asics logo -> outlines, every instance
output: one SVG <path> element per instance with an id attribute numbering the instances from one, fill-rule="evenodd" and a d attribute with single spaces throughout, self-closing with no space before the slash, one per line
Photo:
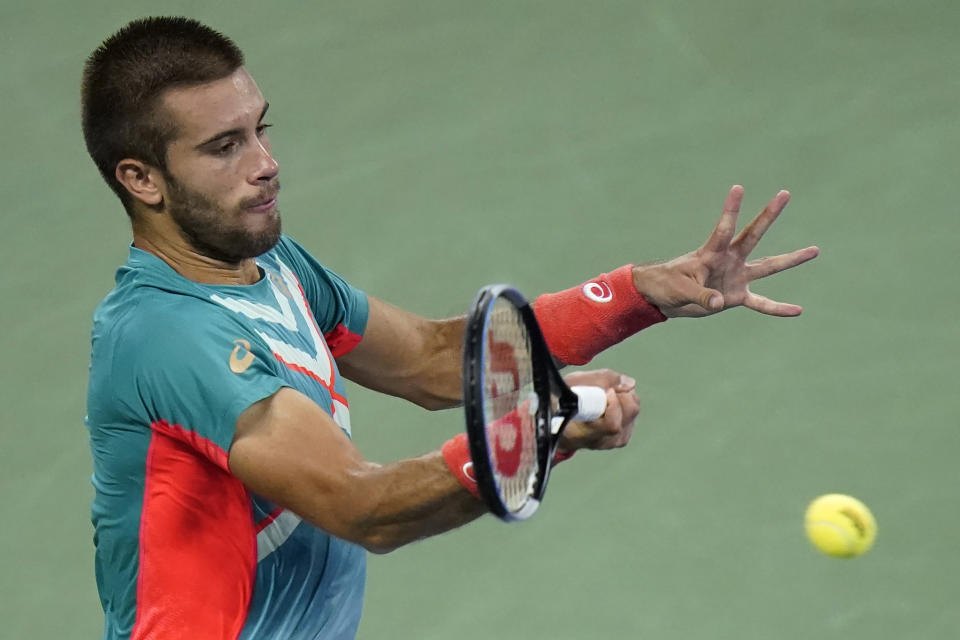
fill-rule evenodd
<path id="1" fill-rule="evenodd" d="M 231 352 L 229 359 L 229 366 L 231 371 L 237 374 L 245 372 L 252 364 L 255 356 L 250 350 L 250 343 L 246 340 L 242 339 L 238 339 L 234 341 L 235 346 Z"/>
<path id="2" fill-rule="evenodd" d="M 584 285 L 582 289 L 583 294 L 589 299 L 599 303 L 606 303 L 612 300 L 613 293 L 610 287 L 606 282 L 601 281 L 599 282 L 589 282 Z"/>
<path id="3" fill-rule="evenodd" d="M 476 483 L 477 481 L 473 473 L 473 461 L 462 464 L 462 472 L 471 482 Z"/>

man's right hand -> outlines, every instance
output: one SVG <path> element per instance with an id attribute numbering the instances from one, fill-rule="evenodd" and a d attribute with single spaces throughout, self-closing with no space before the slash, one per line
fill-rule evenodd
<path id="1" fill-rule="evenodd" d="M 635 391 L 635 380 L 612 370 L 602 370 L 573 372 L 564 377 L 566 383 L 571 386 L 577 385 L 596 386 L 606 389 L 607 395 L 607 410 L 599 419 L 589 422 L 572 422 L 568 424 L 560 439 L 558 450 L 561 454 L 570 453 L 579 449 L 592 449 L 597 450 L 623 447 L 627 445 L 632 435 L 635 421 L 639 413 L 640 401 Z"/>

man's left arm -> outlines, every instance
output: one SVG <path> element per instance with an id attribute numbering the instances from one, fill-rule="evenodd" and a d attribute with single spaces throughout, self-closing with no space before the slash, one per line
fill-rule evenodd
<path id="1" fill-rule="evenodd" d="M 753 282 L 799 265 L 818 257 L 819 249 L 813 246 L 780 255 L 752 260 L 747 260 L 764 234 L 776 220 L 789 202 L 790 193 L 782 189 L 752 221 L 737 234 L 737 220 L 743 196 L 743 186 L 735 185 L 729 190 L 719 221 L 705 243 L 697 249 L 671 260 L 635 266 L 627 265 L 567 290 L 538 297 L 533 306 L 553 356 L 567 364 L 585 365 L 597 354 L 652 324 L 674 317 L 702 317 L 740 306 L 771 316 L 790 317 L 801 315 L 802 307 L 795 304 L 774 301 L 751 290 Z"/>
<path id="2" fill-rule="evenodd" d="M 736 185 L 730 189 L 718 224 L 702 247 L 669 261 L 645 265 L 623 267 L 565 291 L 542 295 L 532 305 L 552 354 L 562 363 L 582 365 L 590 361 L 595 355 L 644 328 L 671 317 L 701 317 L 739 306 L 769 315 L 785 317 L 798 316 L 803 309 L 798 305 L 774 301 L 750 290 L 750 283 L 804 263 L 818 256 L 820 250 L 814 246 L 780 255 L 748 261 L 749 255 L 786 206 L 791 194 L 781 190 L 749 224 L 736 233 L 737 218 L 743 197 L 743 187 Z M 431 321 L 370 297 L 369 319 L 362 339 L 353 350 L 337 359 L 344 376 L 372 389 L 410 400 L 432 410 L 454 406 L 461 402 L 461 355 L 464 317 Z"/>

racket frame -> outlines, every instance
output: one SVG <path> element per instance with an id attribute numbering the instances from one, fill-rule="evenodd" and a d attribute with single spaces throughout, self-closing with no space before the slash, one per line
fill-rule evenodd
<path id="1" fill-rule="evenodd" d="M 553 360 L 533 311 L 526 299 L 518 290 L 507 284 L 496 284 L 483 287 L 476 296 L 467 315 L 464 337 L 462 380 L 465 416 L 469 448 L 480 495 L 493 513 L 501 519 L 508 522 L 526 520 L 535 513 L 544 495 L 559 439 L 568 422 L 578 412 L 579 402 L 577 396 L 564 382 Z M 533 387 L 537 402 L 534 418 L 536 443 L 537 471 L 532 490 L 525 504 L 518 510 L 512 511 L 505 505 L 498 492 L 487 439 L 484 409 L 485 378 L 483 357 L 488 339 L 487 322 L 497 298 L 505 298 L 517 309 L 528 333 L 530 346 Z M 554 416 L 562 419 L 559 429 L 552 428 L 551 423 Z M 553 408 L 552 395 L 557 397 L 556 412 Z"/>

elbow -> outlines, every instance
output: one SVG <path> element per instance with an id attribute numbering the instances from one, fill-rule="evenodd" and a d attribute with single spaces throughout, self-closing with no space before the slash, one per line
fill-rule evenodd
<path id="1" fill-rule="evenodd" d="M 357 522 L 344 526 L 332 526 L 312 520 L 308 520 L 309 524 L 324 531 L 330 535 L 358 546 L 371 553 L 379 555 L 385 555 L 403 546 L 408 542 L 391 533 L 391 527 L 380 526 Z"/>
<path id="2" fill-rule="evenodd" d="M 399 548 L 399 545 L 388 545 L 380 543 L 366 543 L 361 545 L 365 550 L 373 554 L 380 555 L 385 555 Z"/>
<path id="3" fill-rule="evenodd" d="M 415 404 L 429 411 L 438 411 L 457 407 L 461 405 L 462 401 L 460 397 L 454 397 L 435 394 L 424 393 L 412 400 Z"/>
<path id="4" fill-rule="evenodd" d="M 378 555 L 385 555 L 402 547 L 407 542 L 399 540 L 385 532 L 381 531 L 372 531 L 359 536 L 356 542 L 368 552 Z"/>

